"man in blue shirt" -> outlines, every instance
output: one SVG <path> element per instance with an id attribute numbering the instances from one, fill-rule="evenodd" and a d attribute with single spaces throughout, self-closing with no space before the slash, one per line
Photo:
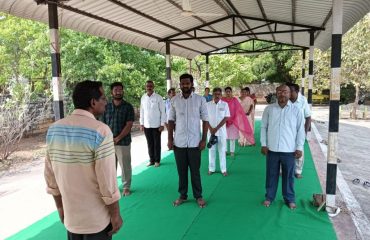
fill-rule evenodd
<path id="1" fill-rule="evenodd" d="M 274 201 L 276 194 L 279 177 L 280 164 L 282 169 L 282 192 L 285 203 L 292 209 L 296 209 L 295 199 L 294 184 L 295 158 L 301 158 L 305 139 L 304 122 L 304 118 L 301 110 L 290 102 L 290 88 L 285 85 L 281 85 L 277 90 L 277 102 L 266 107 L 263 113 L 261 127 L 261 153 L 266 156 L 266 193 L 263 205 L 267 207 Z"/>
<path id="2" fill-rule="evenodd" d="M 212 101 L 213 97 L 210 93 L 210 88 L 206 87 L 205 90 L 205 94 L 203 96 L 206 100 L 206 102 L 208 102 Z"/>

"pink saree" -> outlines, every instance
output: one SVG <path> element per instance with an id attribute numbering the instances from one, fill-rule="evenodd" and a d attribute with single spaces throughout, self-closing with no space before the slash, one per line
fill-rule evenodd
<path id="1" fill-rule="evenodd" d="M 230 116 L 226 123 L 226 129 L 236 127 L 238 130 L 249 143 L 254 144 L 255 142 L 253 130 L 248 120 L 242 107 L 237 98 L 234 97 L 230 99 L 223 97 L 222 100 L 223 101 L 227 102 L 229 107 L 230 112 Z M 228 139 L 236 139 L 234 138 L 230 138 L 228 135 Z"/>

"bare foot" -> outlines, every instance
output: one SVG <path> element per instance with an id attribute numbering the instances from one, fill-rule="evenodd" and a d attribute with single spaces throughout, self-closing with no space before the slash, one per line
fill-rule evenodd
<path id="1" fill-rule="evenodd" d="M 293 203 L 288 203 L 288 207 L 293 210 L 296 209 L 296 204 L 292 202 Z"/>
<path id="2" fill-rule="evenodd" d="M 208 171 L 208 175 L 211 175 L 215 172 L 210 171 Z"/>
<path id="3" fill-rule="evenodd" d="M 197 200 L 198 205 L 200 208 L 204 208 L 206 206 L 206 202 L 203 200 L 205 199 L 199 198 Z"/>
<path id="4" fill-rule="evenodd" d="M 299 179 L 303 178 L 302 174 L 295 174 L 295 176 L 298 180 Z"/>
<path id="5" fill-rule="evenodd" d="M 266 199 L 263 203 L 264 206 L 266 207 L 270 207 L 271 203 L 271 201 L 267 200 Z"/>
<path id="6" fill-rule="evenodd" d="M 147 163 L 146 167 L 147 166 L 148 167 L 154 165 L 154 163 L 151 162 Z"/>
<path id="7" fill-rule="evenodd" d="M 228 176 L 228 173 L 226 172 L 221 173 L 224 175 L 222 176 L 226 176 L 224 177 Z"/>
<path id="8" fill-rule="evenodd" d="M 124 196 L 129 196 L 131 193 L 129 189 L 124 189 L 123 193 L 121 194 Z"/>
<path id="9" fill-rule="evenodd" d="M 173 206 L 176 207 L 182 204 L 187 200 L 185 199 L 180 198 L 176 199 L 173 203 Z"/>
<path id="10" fill-rule="evenodd" d="M 158 163 L 157 161 L 154 165 L 155 167 L 159 167 L 160 165 L 159 161 Z"/>

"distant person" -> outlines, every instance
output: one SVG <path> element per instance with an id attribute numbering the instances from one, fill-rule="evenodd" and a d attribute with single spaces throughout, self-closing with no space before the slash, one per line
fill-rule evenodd
<path id="1" fill-rule="evenodd" d="M 155 167 L 159 167 L 161 158 L 161 134 L 164 129 L 164 126 L 166 121 L 165 106 L 162 97 L 158 94 L 154 92 L 154 82 L 150 80 L 146 82 L 146 93 L 142 96 L 140 106 L 140 129 L 144 132 L 147 142 L 148 149 L 148 153 L 150 158 L 149 162 L 147 166 L 155 165 Z"/>
<path id="2" fill-rule="evenodd" d="M 192 92 L 191 88 L 193 85 L 193 76 L 189 74 L 182 74 L 180 77 L 180 86 L 182 93 L 173 98 L 169 118 L 168 127 L 168 148 L 174 150 L 174 152 L 179 178 L 179 186 L 178 190 L 180 194 L 179 198 L 173 202 L 173 206 L 178 206 L 187 200 L 188 184 L 188 169 L 190 169 L 192 188 L 194 197 L 201 208 L 205 207 L 206 203 L 202 195 L 202 189 L 200 172 L 201 156 L 201 151 L 205 148 L 208 126 L 208 116 L 205 98 Z M 202 132 L 202 138 L 200 131 L 200 121 L 203 121 Z M 176 127 L 175 136 L 173 136 L 174 124 L 176 121 Z"/>
<path id="3" fill-rule="evenodd" d="M 251 97 L 250 94 L 250 90 L 248 87 L 244 87 L 246 88 L 241 89 L 241 95 L 239 99 L 241 105 L 245 113 L 252 130 L 253 136 L 254 134 L 254 111 L 255 113 L 254 106 L 254 101 Z M 240 146 L 251 146 L 256 145 L 251 143 L 242 135 L 244 134 L 240 134 L 239 142 Z"/>
<path id="4" fill-rule="evenodd" d="M 282 169 L 282 192 L 285 203 L 292 209 L 296 209 L 294 186 L 294 177 L 295 159 L 301 157 L 305 139 L 303 114 L 301 110 L 290 102 L 290 91 L 289 87 L 285 85 L 281 85 L 277 91 L 277 103 L 271 104 L 266 107 L 263 113 L 261 127 L 261 153 L 266 156 L 266 193 L 263 205 L 267 207 L 275 200 L 276 193 L 278 185 L 280 165 Z"/>
<path id="5" fill-rule="evenodd" d="M 209 151 L 209 170 L 208 174 L 210 175 L 214 173 L 216 168 L 216 147 L 219 154 L 219 159 L 221 172 L 224 177 L 228 175 L 227 171 L 226 162 L 226 140 L 227 136 L 226 129 L 226 122 L 230 115 L 229 108 L 227 103 L 221 100 L 222 94 L 222 88 L 213 88 L 213 101 L 207 103 L 207 108 L 209 119 L 208 143 Z"/>
<path id="6" fill-rule="evenodd" d="M 116 157 L 119 163 L 121 170 L 121 178 L 123 186 L 123 196 L 129 196 L 131 193 L 131 181 L 132 177 L 131 154 L 131 128 L 132 128 L 135 116 L 133 106 L 129 103 L 123 99 L 124 93 L 123 84 L 119 82 L 114 82 L 110 87 L 113 100 L 106 105 L 106 110 L 101 120 L 109 126 L 113 133 L 115 147 Z"/>
<path id="7" fill-rule="evenodd" d="M 168 119 L 169 113 L 171 106 L 171 100 L 175 95 L 176 97 L 176 92 L 175 88 L 170 88 L 167 92 L 167 97 L 164 101 L 165 105 L 166 119 L 166 128 L 168 128 L 167 123 L 168 125 Z"/>
<path id="8" fill-rule="evenodd" d="M 229 107 L 230 115 L 226 123 L 227 138 L 230 142 L 230 155 L 234 157 L 235 151 L 235 141 L 239 139 L 239 130 L 243 136 L 252 144 L 256 143 L 254 139 L 253 131 L 249 123 L 244 111 L 237 98 L 233 96 L 231 87 L 225 87 L 225 97 L 222 98 L 222 101 L 227 102 Z"/>
<path id="9" fill-rule="evenodd" d="M 300 88 L 298 84 L 290 83 L 286 85 L 288 85 L 291 91 L 290 101 L 296 106 L 300 109 L 302 110 L 304 118 L 305 118 L 305 132 L 307 136 L 307 132 L 310 130 L 311 124 L 311 111 L 306 98 L 299 92 Z M 299 179 L 303 177 L 302 174 L 304 163 L 304 153 L 302 149 L 302 155 L 301 157 L 296 159 L 295 172 L 295 177 Z"/>
<path id="10" fill-rule="evenodd" d="M 205 92 L 203 96 L 206 100 L 208 102 L 212 101 L 212 95 L 210 94 L 210 90 L 207 86 L 205 89 Z"/>
<path id="11" fill-rule="evenodd" d="M 119 206 L 120 193 L 117 186 L 114 149 L 112 133 L 108 126 L 96 120 L 99 115 L 103 114 L 107 102 L 101 82 L 84 81 L 77 84 L 73 92 L 73 102 L 75 109 L 71 115 L 54 123 L 49 127 L 46 139 L 47 147 L 44 174 L 48 193 L 53 195 L 60 219 L 67 229 L 68 240 L 86 239 L 91 240 L 95 239 L 104 240 L 112 239 L 112 234 L 117 233 L 123 223 L 120 213 Z"/>

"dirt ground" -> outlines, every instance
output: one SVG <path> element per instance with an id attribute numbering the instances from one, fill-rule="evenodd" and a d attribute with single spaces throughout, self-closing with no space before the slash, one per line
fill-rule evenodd
<path id="1" fill-rule="evenodd" d="M 0 163 L 0 177 L 11 176 L 17 174 L 21 174 L 25 172 L 29 171 L 31 165 L 32 166 L 42 164 L 44 159 L 45 153 L 45 146 L 46 148 L 45 139 L 45 133 L 35 135 L 26 137 L 21 140 L 18 146 L 18 150 L 11 155 L 8 159 Z"/>

